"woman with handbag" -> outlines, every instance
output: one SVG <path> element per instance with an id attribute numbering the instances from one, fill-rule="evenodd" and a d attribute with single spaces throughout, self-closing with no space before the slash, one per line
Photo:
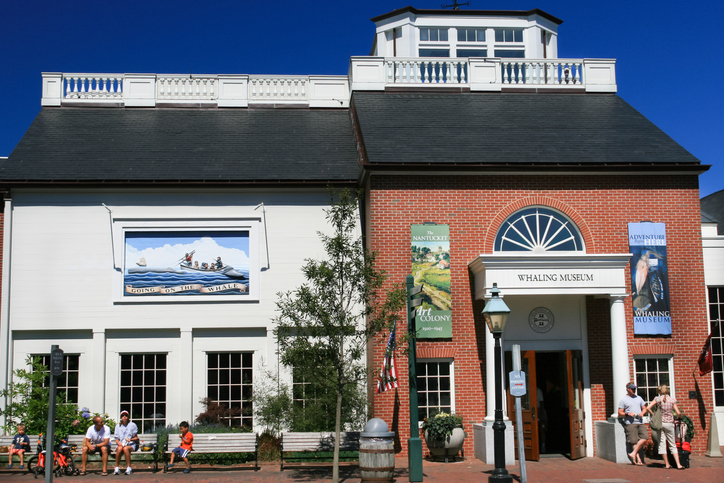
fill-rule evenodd
<path id="1" fill-rule="evenodd" d="M 677 413 L 679 419 L 681 415 L 676 399 L 669 394 L 669 389 L 667 385 L 662 385 L 657 388 L 659 395 L 649 405 L 644 407 L 641 413 L 641 418 L 648 412 L 652 413 L 650 425 L 651 429 L 659 432 L 659 454 L 663 455 L 666 468 L 671 468 L 668 458 L 667 451 L 667 440 L 678 469 L 684 469 L 680 462 L 674 436 L 674 423 L 673 410 Z M 658 410 L 653 412 L 652 408 L 658 404 Z"/>

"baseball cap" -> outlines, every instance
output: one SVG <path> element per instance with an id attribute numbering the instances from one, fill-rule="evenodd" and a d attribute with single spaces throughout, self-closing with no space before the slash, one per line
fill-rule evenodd
<path id="1" fill-rule="evenodd" d="M 626 385 L 626 388 L 634 390 L 636 390 L 637 386 L 633 383 L 630 383 Z"/>
<path id="2" fill-rule="evenodd" d="M 124 411 L 121 411 L 120 416 L 122 417 L 125 413 L 125 415 L 129 415 L 129 412 L 126 410 L 122 410 Z"/>

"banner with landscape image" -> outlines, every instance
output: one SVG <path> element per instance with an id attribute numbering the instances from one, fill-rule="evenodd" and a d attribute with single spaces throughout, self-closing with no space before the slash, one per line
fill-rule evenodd
<path id="1" fill-rule="evenodd" d="M 422 295 L 424 302 L 418 309 L 416 320 L 417 338 L 452 338 L 451 301 L 451 294 L 449 225 L 423 224 L 425 225 L 411 225 L 411 251 L 412 273 L 415 285 L 423 285 Z"/>

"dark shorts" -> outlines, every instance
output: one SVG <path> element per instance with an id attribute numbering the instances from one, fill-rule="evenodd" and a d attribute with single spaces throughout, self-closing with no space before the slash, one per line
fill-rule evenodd
<path id="1" fill-rule="evenodd" d="M 627 424 L 625 428 L 627 442 L 635 445 L 640 439 L 647 440 L 648 438 L 648 433 L 646 425 L 642 424 Z"/>
<path id="2" fill-rule="evenodd" d="M 186 458 L 190 451 L 186 449 L 180 447 L 176 447 L 172 452 L 178 456 L 182 458 Z"/>
<path id="3" fill-rule="evenodd" d="M 108 450 L 109 449 L 107 446 L 96 446 L 95 450 L 88 448 L 87 453 L 90 454 L 102 454 L 103 449 L 104 447 Z"/>

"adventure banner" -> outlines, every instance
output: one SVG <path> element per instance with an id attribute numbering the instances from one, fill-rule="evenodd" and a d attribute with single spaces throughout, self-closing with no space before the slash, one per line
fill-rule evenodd
<path id="1" fill-rule="evenodd" d="M 423 284 L 423 305 L 418 308 L 416 320 L 417 338 L 452 338 L 450 257 L 449 250 L 449 225 L 411 225 L 411 249 L 412 273 L 415 285 Z"/>
<path id="2" fill-rule="evenodd" d="M 634 318 L 634 334 L 671 335 L 671 320 L 669 295 L 666 231 L 664 223 L 628 223 L 629 243 L 631 255 L 631 272 Z"/>

